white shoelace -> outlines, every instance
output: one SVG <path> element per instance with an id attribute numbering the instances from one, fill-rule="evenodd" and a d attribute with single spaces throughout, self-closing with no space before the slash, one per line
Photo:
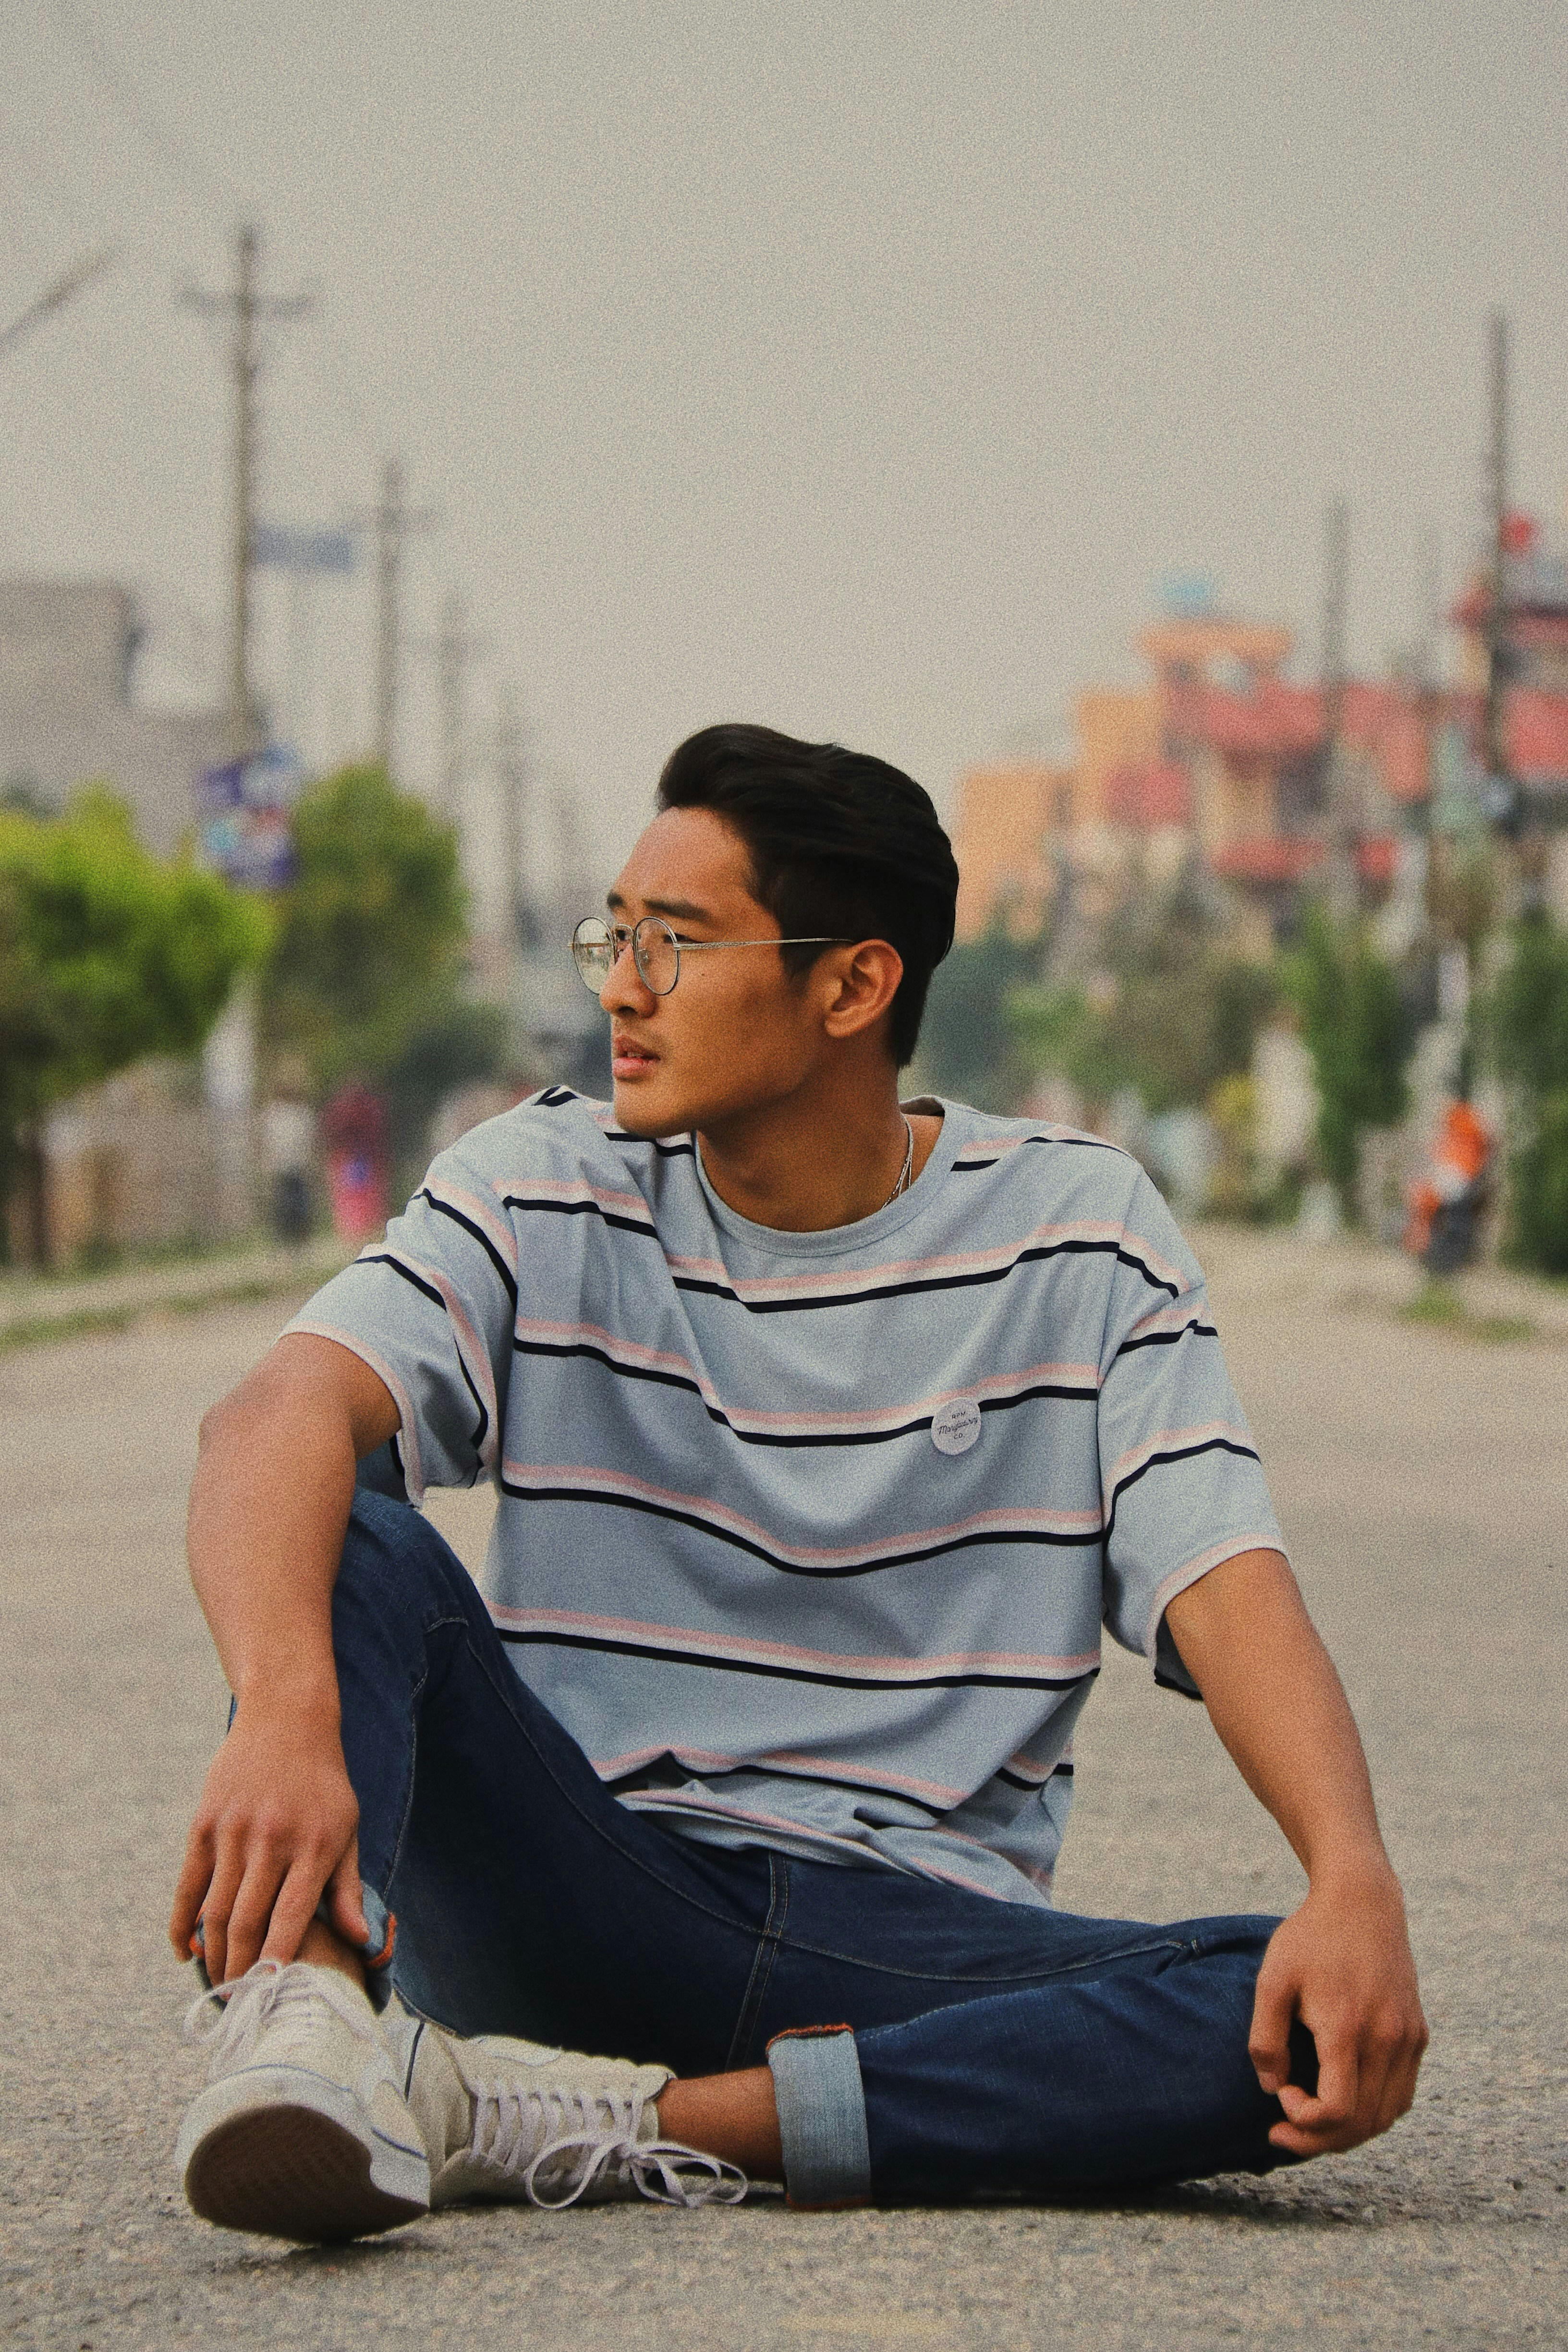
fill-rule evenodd
<path id="1" fill-rule="evenodd" d="M 748 2190 L 745 2174 L 721 2159 L 671 2141 L 639 2142 L 637 2135 L 646 2101 L 635 2092 L 617 2097 L 551 2088 L 518 2095 L 499 2087 L 476 2095 L 472 2152 L 478 2160 L 520 2179 L 529 2201 L 545 2210 L 561 2210 L 574 2202 L 608 2174 L 634 2182 L 641 2194 L 654 2201 L 690 2208 L 710 2201 L 739 2202 Z M 547 2181 L 541 2176 L 575 2150 L 579 2158 Z"/>
<path id="2" fill-rule="evenodd" d="M 274 2023 L 281 2029 L 279 2054 L 286 2054 L 295 2038 L 304 2046 L 316 2022 L 310 2012 L 314 2005 L 324 2000 L 345 2027 L 380 2051 L 383 2047 L 374 2017 L 363 2000 L 355 2002 L 352 1987 L 332 1971 L 265 1959 L 258 1962 L 236 1984 L 205 1990 L 191 2004 L 184 2022 L 184 2039 L 209 2051 L 211 2066 L 238 2067 L 248 2056 L 264 2028 Z"/>

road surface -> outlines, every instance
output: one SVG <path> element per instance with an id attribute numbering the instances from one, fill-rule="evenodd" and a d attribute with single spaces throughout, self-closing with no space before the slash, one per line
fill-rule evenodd
<path id="1" fill-rule="evenodd" d="M 1564 1697 L 1568 1685 L 1568 1348 L 1553 1336 L 1498 1340 L 1407 1322 L 1334 1258 L 1262 1238 L 1205 1236 L 1221 1325 L 1309 1599 L 1339 1659 L 1365 1733 L 1392 1851 L 1405 1877 L 1434 2040 L 1415 2113 L 1373 2147 L 1261 2181 L 1234 2179 L 1124 2206 L 792 2215 L 773 2199 L 738 2210 L 463 2211 L 352 2251 L 293 2252 L 204 2228 L 182 2204 L 169 2151 L 200 2069 L 177 2032 L 190 1987 L 162 1934 L 186 1816 L 224 1718 L 225 1691 L 182 1570 L 181 1519 L 199 1413 L 263 1350 L 290 1303 L 230 1306 L 0 1353 L 0 1591 L 5 1759 L 0 2341 L 47 2352 L 189 2345 L 421 2347 L 452 2343 L 811 2352 L 850 2345 L 1062 2347 L 1568 2345 L 1568 2037 Z M 1201 1710 L 1153 1688 L 1140 1661 L 1111 1656 L 1078 1742 L 1078 1806 L 1058 1886 L 1065 1906 L 1127 1916 L 1289 1907 L 1301 1884 L 1293 1860 L 1226 1761 Z M 440 1497 L 435 1514 L 470 1559 L 482 1545 L 485 1496 Z"/>

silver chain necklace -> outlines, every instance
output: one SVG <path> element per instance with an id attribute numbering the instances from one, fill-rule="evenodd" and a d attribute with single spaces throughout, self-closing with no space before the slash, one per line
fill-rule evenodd
<path id="1" fill-rule="evenodd" d="M 914 1141 L 912 1127 L 909 1119 L 900 1113 L 906 1129 L 907 1143 L 903 1161 L 897 1181 L 883 1206 L 890 1205 L 907 1190 L 911 1178 Z"/>

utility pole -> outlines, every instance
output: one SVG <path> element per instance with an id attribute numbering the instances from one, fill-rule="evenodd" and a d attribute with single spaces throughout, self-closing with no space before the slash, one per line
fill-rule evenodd
<path id="1" fill-rule="evenodd" d="M 256 456 L 256 385 L 260 364 L 256 331 L 264 320 L 298 319 L 311 308 L 311 298 L 304 293 L 266 300 L 258 295 L 259 235 L 254 226 L 246 223 L 237 231 L 234 289 L 221 295 L 187 288 L 182 297 L 186 306 L 205 315 L 231 318 L 234 325 L 231 359 L 234 407 L 231 504 L 232 562 L 228 722 L 231 757 L 239 760 L 257 748 L 258 715 L 250 678 L 251 597 L 250 591 Z"/>
<path id="2" fill-rule="evenodd" d="M 1326 877 L 1330 905 L 1341 922 L 1353 920 L 1360 897 L 1356 856 L 1356 812 L 1343 742 L 1343 719 L 1347 666 L 1346 641 L 1349 561 L 1349 517 L 1346 503 L 1335 499 L 1326 509 L 1324 522 L 1324 581 L 1321 656 L 1324 731 L 1321 793 L 1326 823 L 1328 856 Z"/>
<path id="3" fill-rule="evenodd" d="M 1349 519 L 1346 502 L 1335 499 L 1326 509 L 1324 523 L 1324 592 L 1321 630 L 1321 650 L 1326 747 L 1330 760 L 1334 756 L 1342 731 L 1346 667 L 1346 617 L 1349 558 Z"/>
<path id="4" fill-rule="evenodd" d="M 378 593 L 378 620 L 374 757 L 390 772 L 395 728 L 400 644 L 399 587 L 404 549 L 407 538 L 434 529 L 437 519 L 432 510 L 409 511 L 404 504 L 403 467 L 397 458 L 388 458 L 384 465 L 381 501 L 369 519 L 375 531 Z"/>
<path id="5" fill-rule="evenodd" d="M 521 874 L 528 782 L 523 732 L 511 688 L 504 680 L 498 688 L 495 770 L 500 802 L 502 847 L 506 889 L 504 901 L 509 969 L 515 974 L 524 947 L 531 942 L 534 927 L 529 894 Z"/>
<path id="6" fill-rule="evenodd" d="M 1489 319 L 1489 424 L 1487 481 L 1490 551 L 1490 574 L 1487 629 L 1487 673 L 1483 728 L 1483 759 L 1491 784 L 1495 812 L 1500 818 L 1511 814 L 1513 793 L 1506 743 L 1505 697 L 1509 664 L 1508 614 L 1509 334 L 1506 314 L 1496 310 Z"/>
<path id="7" fill-rule="evenodd" d="M 462 594 L 454 589 L 444 601 L 436 645 L 441 715 L 441 799 L 443 814 L 448 821 L 461 825 L 463 812 L 461 790 L 464 759 L 468 672 L 470 663 L 483 649 L 483 641 L 468 630 Z"/>

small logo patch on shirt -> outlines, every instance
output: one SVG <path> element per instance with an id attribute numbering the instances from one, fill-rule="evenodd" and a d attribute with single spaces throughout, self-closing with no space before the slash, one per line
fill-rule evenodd
<path id="1" fill-rule="evenodd" d="M 972 1399 L 960 1397 L 950 1400 L 938 1410 L 931 1422 L 931 1441 L 936 1450 L 944 1454 L 955 1455 L 967 1452 L 977 1441 L 981 1433 L 982 1418 L 979 1407 Z"/>

